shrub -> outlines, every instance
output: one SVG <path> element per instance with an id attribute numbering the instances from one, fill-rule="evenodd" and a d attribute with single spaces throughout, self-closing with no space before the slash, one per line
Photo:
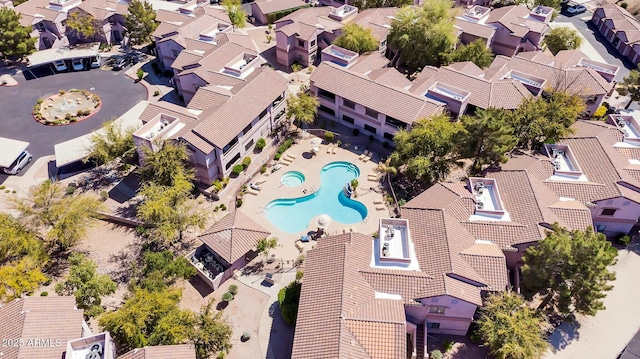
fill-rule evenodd
<path id="1" fill-rule="evenodd" d="M 0 186 L 0 190 L 4 190 L 6 187 L 7 186 L 1 185 Z"/>
<path id="2" fill-rule="evenodd" d="M 80 117 L 83 116 L 84 112 L 82 109 L 79 109 L 76 114 L 79 118 Z"/>
<path id="3" fill-rule="evenodd" d="M 374 136 L 373 135 L 369 135 L 368 139 L 369 139 L 370 142 L 374 142 Z"/>
<path id="4" fill-rule="evenodd" d="M 87 116 L 91 114 L 91 111 L 89 110 L 84 110 L 83 113 L 84 116 Z"/>
<path id="5" fill-rule="evenodd" d="M 243 203 L 243 200 L 240 198 L 239 197 L 236 201 L 236 207 L 241 207 Z"/>
<path id="6" fill-rule="evenodd" d="M 238 292 L 238 286 L 233 284 L 228 287 L 228 292 L 235 296 Z"/>
<path id="7" fill-rule="evenodd" d="M 441 351 L 436 349 L 437 350 L 434 350 L 430 353 L 429 358 L 434 359 L 442 359 L 443 355 Z"/>
<path id="8" fill-rule="evenodd" d="M 153 96 L 159 96 L 160 94 L 161 93 L 157 90 L 155 90 L 153 94 Z"/>
<path id="9" fill-rule="evenodd" d="M 59 94 L 61 95 L 65 94 L 65 90 L 61 90 L 63 89 L 59 90 Z"/>
<path id="10" fill-rule="evenodd" d="M 68 195 L 70 195 L 74 193 L 76 189 L 76 187 L 72 185 L 70 185 L 66 187 L 65 193 Z"/>
<path id="11" fill-rule="evenodd" d="M 265 164 L 263 165 L 262 165 L 260 169 L 260 173 L 263 174 L 267 171 L 267 165 Z"/>
<path id="12" fill-rule="evenodd" d="M 300 281 L 303 277 L 304 276 L 304 272 L 302 271 L 296 271 L 296 281 Z"/>
<path id="13" fill-rule="evenodd" d="M 628 5 L 626 2 L 622 2 L 620 6 L 625 9 L 627 9 Z"/>
<path id="14" fill-rule="evenodd" d="M 144 72 L 141 68 L 137 70 L 136 75 L 139 81 L 144 77 Z"/>
<path id="15" fill-rule="evenodd" d="M 341 140 L 337 140 L 336 143 L 336 144 L 339 148 L 342 144 L 342 141 Z"/>
<path id="16" fill-rule="evenodd" d="M 245 157 L 242 162 L 242 164 L 244 167 L 245 168 L 249 167 L 249 165 L 250 165 L 252 161 L 250 157 Z"/>
<path id="17" fill-rule="evenodd" d="M 224 187 L 224 184 L 219 180 L 215 180 L 213 184 L 214 187 L 216 191 L 217 192 L 221 191 Z"/>
<path id="18" fill-rule="evenodd" d="M 630 236 L 626 235 L 624 235 L 620 237 L 615 240 L 620 244 L 624 246 L 628 246 L 631 240 Z"/>
<path id="19" fill-rule="evenodd" d="M 357 179 L 352 179 L 354 180 L 351 180 L 350 184 L 354 191 L 358 187 L 359 183 Z"/>
<path id="20" fill-rule="evenodd" d="M 446 340 L 443 345 L 443 349 L 445 353 L 451 350 L 453 347 L 454 342 L 450 340 Z"/>
<path id="21" fill-rule="evenodd" d="M 220 210 L 223 211 L 227 209 L 225 204 L 221 204 L 220 206 Z"/>
<path id="22" fill-rule="evenodd" d="M 66 113 L 65 115 L 65 119 L 67 120 L 71 120 L 72 116 L 72 114 L 70 113 Z"/>
<path id="23" fill-rule="evenodd" d="M 43 292 L 39 295 L 43 297 L 44 297 L 48 296 L 48 292 L 46 291 Z"/>
<path id="24" fill-rule="evenodd" d="M 217 212 L 219 209 L 218 205 L 217 207 L 216 205 L 213 209 L 214 212 Z"/>
<path id="25" fill-rule="evenodd" d="M 255 147 L 257 151 L 262 151 L 266 145 L 266 140 L 263 138 L 259 138 L 256 143 Z"/>
<path id="26" fill-rule="evenodd" d="M 280 153 L 276 153 L 274 156 L 274 160 L 277 161 L 281 158 L 281 154 Z"/>
<path id="27" fill-rule="evenodd" d="M 100 190 L 100 198 L 102 201 L 106 201 L 108 199 L 108 195 L 107 191 L 102 190 L 101 192 Z"/>
<path id="28" fill-rule="evenodd" d="M 37 102 L 37 104 L 42 104 L 43 102 L 43 100 L 42 99 L 38 99 Z"/>
<path id="29" fill-rule="evenodd" d="M 599 106 L 593 115 L 593 118 L 599 119 L 605 116 L 607 112 L 608 108 L 604 106 L 600 105 L 602 106 Z"/>
<path id="30" fill-rule="evenodd" d="M 360 132 L 360 130 L 356 128 L 354 128 L 352 132 L 353 136 L 358 136 Z"/>
<path id="31" fill-rule="evenodd" d="M 244 341 L 248 341 L 251 337 L 251 332 L 248 331 L 244 331 L 241 337 L 241 340 Z"/>
<path id="32" fill-rule="evenodd" d="M 226 292 L 222 295 L 222 301 L 224 302 L 228 302 L 234 299 L 234 297 L 232 293 Z"/>
<path id="33" fill-rule="evenodd" d="M 324 136 L 326 141 L 330 143 L 333 143 L 335 137 L 334 133 L 329 131 L 325 131 Z"/>
<path id="34" fill-rule="evenodd" d="M 238 165 L 234 165 L 232 169 L 232 172 L 237 175 L 241 173 L 242 172 L 244 168 L 242 164 L 236 164 Z"/>

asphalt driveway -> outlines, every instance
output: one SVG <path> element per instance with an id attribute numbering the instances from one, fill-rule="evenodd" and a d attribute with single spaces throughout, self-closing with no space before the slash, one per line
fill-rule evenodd
<path id="1" fill-rule="evenodd" d="M 118 72 L 95 69 L 88 71 L 61 73 L 27 81 L 22 73 L 12 76 L 18 81 L 18 85 L 14 87 L 0 87 L 0 137 L 5 137 L 30 142 L 28 150 L 34 157 L 34 161 L 40 157 L 54 154 L 54 145 L 88 133 L 100 127 L 103 122 L 113 117 L 117 118 L 140 101 L 146 98 L 146 91 L 144 87 L 125 76 L 123 70 Z M 46 126 L 35 121 L 31 115 L 34 106 L 37 100 L 56 93 L 62 89 L 66 91 L 73 89 L 87 89 L 102 97 L 102 109 L 92 117 L 79 123 L 61 126 Z M 0 182 L 2 182 L 4 175 L 0 175 Z M 24 168 L 22 173 L 27 172 Z"/>

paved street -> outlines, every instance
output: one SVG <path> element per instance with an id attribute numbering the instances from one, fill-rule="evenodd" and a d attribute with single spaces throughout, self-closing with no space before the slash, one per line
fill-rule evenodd
<path id="1" fill-rule="evenodd" d="M 96 69 L 89 71 L 72 72 L 57 74 L 33 80 L 26 80 L 22 73 L 12 76 L 19 82 L 18 87 L 0 87 L 0 136 L 30 142 L 28 149 L 34 156 L 34 161 L 40 157 L 53 154 L 55 144 L 86 134 L 100 127 L 102 122 L 113 117 L 118 117 L 141 100 L 146 99 L 146 91 L 143 86 L 124 76 L 124 71 L 117 72 Z M 66 91 L 73 89 L 87 89 L 99 95 L 103 101 L 101 110 L 94 116 L 84 121 L 74 124 L 62 126 L 45 126 L 35 121 L 31 115 L 34 106 L 37 100 L 56 93 L 62 89 Z M 0 175 L 0 183 L 4 182 L 6 175 Z"/>
<path id="2" fill-rule="evenodd" d="M 609 64 L 615 65 L 621 67 L 615 79 L 620 83 L 624 77 L 628 76 L 630 70 L 634 68 L 633 64 L 629 61 L 623 58 L 612 45 L 607 42 L 604 38 L 589 21 L 592 15 L 589 11 L 585 13 L 570 17 L 568 17 L 562 14 L 558 15 L 554 22 L 563 23 L 572 23 L 584 37 L 605 61 Z"/>
<path id="3" fill-rule="evenodd" d="M 640 246 L 636 242 L 633 251 L 622 250 L 619 254 L 618 262 L 613 268 L 617 274 L 617 279 L 613 282 L 614 288 L 604 300 L 606 310 L 598 312 L 596 316 L 590 317 L 577 316 L 577 324 L 562 323 L 548 339 L 554 347 L 545 354 L 544 359 L 616 358 L 640 327 L 640 307 L 637 299 L 640 295 L 640 279 L 638 275 L 640 271 Z"/>

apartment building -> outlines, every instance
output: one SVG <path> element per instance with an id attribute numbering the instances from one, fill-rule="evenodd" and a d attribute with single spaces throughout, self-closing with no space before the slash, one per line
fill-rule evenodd
<path id="1" fill-rule="evenodd" d="M 311 5 L 307 2 L 303 0 L 257 0 L 251 3 L 251 15 L 255 20 L 256 23 L 264 25 L 275 22 L 278 18 L 302 8 L 310 7 Z"/>
<path id="2" fill-rule="evenodd" d="M 332 46 L 323 51 L 322 57 L 336 61 L 323 61 L 312 74 L 310 89 L 319 99 L 319 115 L 324 118 L 338 122 L 348 127 L 361 130 L 364 136 L 371 136 L 380 141 L 392 144 L 393 135 L 400 129 L 408 129 L 414 121 L 444 112 L 444 104 L 425 96 L 416 95 L 407 90 L 412 83 L 394 68 L 374 68 L 380 65 L 384 65 L 386 61 L 379 61 L 383 56 L 378 52 L 364 57 L 362 62 L 351 60 L 358 55 L 343 49 Z M 346 67 L 342 65 L 348 62 L 352 65 Z"/>
<path id="3" fill-rule="evenodd" d="M 633 15 L 626 10 L 610 2 L 605 1 L 598 4 L 598 8 L 593 13 L 591 21 L 608 42 L 609 42 L 624 56 L 636 66 L 640 63 L 640 29 L 640 25 Z"/>
<path id="4" fill-rule="evenodd" d="M 492 9 L 478 5 L 465 10 L 463 14 L 456 18 L 456 26 L 459 30 L 460 41 L 465 45 L 481 38 L 494 53 L 507 56 L 513 56 L 521 52 L 539 50 L 545 35 L 550 31 L 549 23 L 552 19 L 554 9 L 540 5 L 531 10 L 523 5 L 515 5 Z"/>
<path id="5" fill-rule="evenodd" d="M 415 357 L 426 357 L 427 333 L 441 333 L 464 336 L 478 306 L 482 305 L 481 294 L 483 290 L 503 290 L 507 284 L 507 273 L 504 256 L 496 245 L 488 243 L 476 243 L 470 235 L 445 212 L 418 208 L 403 208 L 402 219 L 380 219 L 380 237 L 372 240 L 370 236 L 356 233 L 341 234 L 324 238 L 308 253 L 305 262 L 305 276 L 300 298 L 292 355 L 294 359 L 351 357 L 368 358 L 406 358 L 408 353 Z M 456 241 L 449 240 L 447 234 L 457 234 Z M 336 265 L 327 266 L 330 261 Z"/>
<path id="6" fill-rule="evenodd" d="M 185 108 L 165 102 L 149 104 L 140 117 L 144 125 L 133 134 L 140 156 L 140 162 L 144 164 L 144 154 L 143 147 L 156 148 L 158 141 L 169 140 L 181 141 L 186 144 L 191 153 L 191 161 L 195 168 L 196 180 L 210 186 L 215 180 L 229 175 L 233 165 L 238 163 L 244 157 L 252 153 L 256 141 L 260 138 L 265 138 L 278 127 L 279 122 L 284 119 L 287 88 L 286 80 L 269 67 L 251 67 L 255 55 L 242 52 L 231 58 L 223 65 L 224 71 L 216 73 L 220 80 L 198 89 Z M 237 82 L 227 81 L 227 77 Z"/>
<path id="7" fill-rule="evenodd" d="M 80 5 L 82 0 L 29 0 L 17 6 L 13 10 L 22 15 L 19 24 L 26 27 L 32 26 L 33 30 L 30 37 L 38 38 L 34 45 L 37 50 L 52 48 L 57 48 L 69 45 L 69 40 L 66 35 L 66 22 L 68 11 Z"/>
<path id="8" fill-rule="evenodd" d="M 128 11 L 128 2 L 105 0 L 85 0 L 78 6 L 70 10 L 68 16 L 73 13 L 77 13 L 81 16 L 90 16 L 94 18 L 96 22 L 95 27 L 97 33 L 87 38 L 73 31 L 67 34 L 71 43 L 82 42 L 99 42 L 109 44 L 121 44 L 124 38 L 125 26 L 125 17 Z"/>

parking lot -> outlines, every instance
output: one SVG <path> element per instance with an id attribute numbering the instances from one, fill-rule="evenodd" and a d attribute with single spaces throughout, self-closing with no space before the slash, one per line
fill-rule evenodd
<path id="1" fill-rule="evenodd" d="M 0 118 L 0 134 L 4 137 L 25 141 L 32 143 L 27 150 L 33 154 L 34 161 L 40 157 L 53 154 L 55 144 L 86 134 L 100 127 L 104 121 L 113 118 L 117 118 L 140 101 L 146 98 L 146 92 L 145 88 L 124 75 L 125 69 L 118 71 L 96 69 L 55 73 L 52 65 L 46 65 L 12 76 L 19 82 L 16 87 L 0 87 L 0 107 L 2 111 Z M 67 91 L 71 89 L 86 89 L 100 96 L 102 100 L 102 108 L 96 115 L 81 122 L 73 124 L 60 126 L 46 126 L 36 122 L 32 116 L 33 107 L 38 99 L 47 97 L 61 90 Z M 6 175 L 0 175 L 0 183 L 4 182 Z M 27 172 L 29 166 L 21 171 Z"/>

